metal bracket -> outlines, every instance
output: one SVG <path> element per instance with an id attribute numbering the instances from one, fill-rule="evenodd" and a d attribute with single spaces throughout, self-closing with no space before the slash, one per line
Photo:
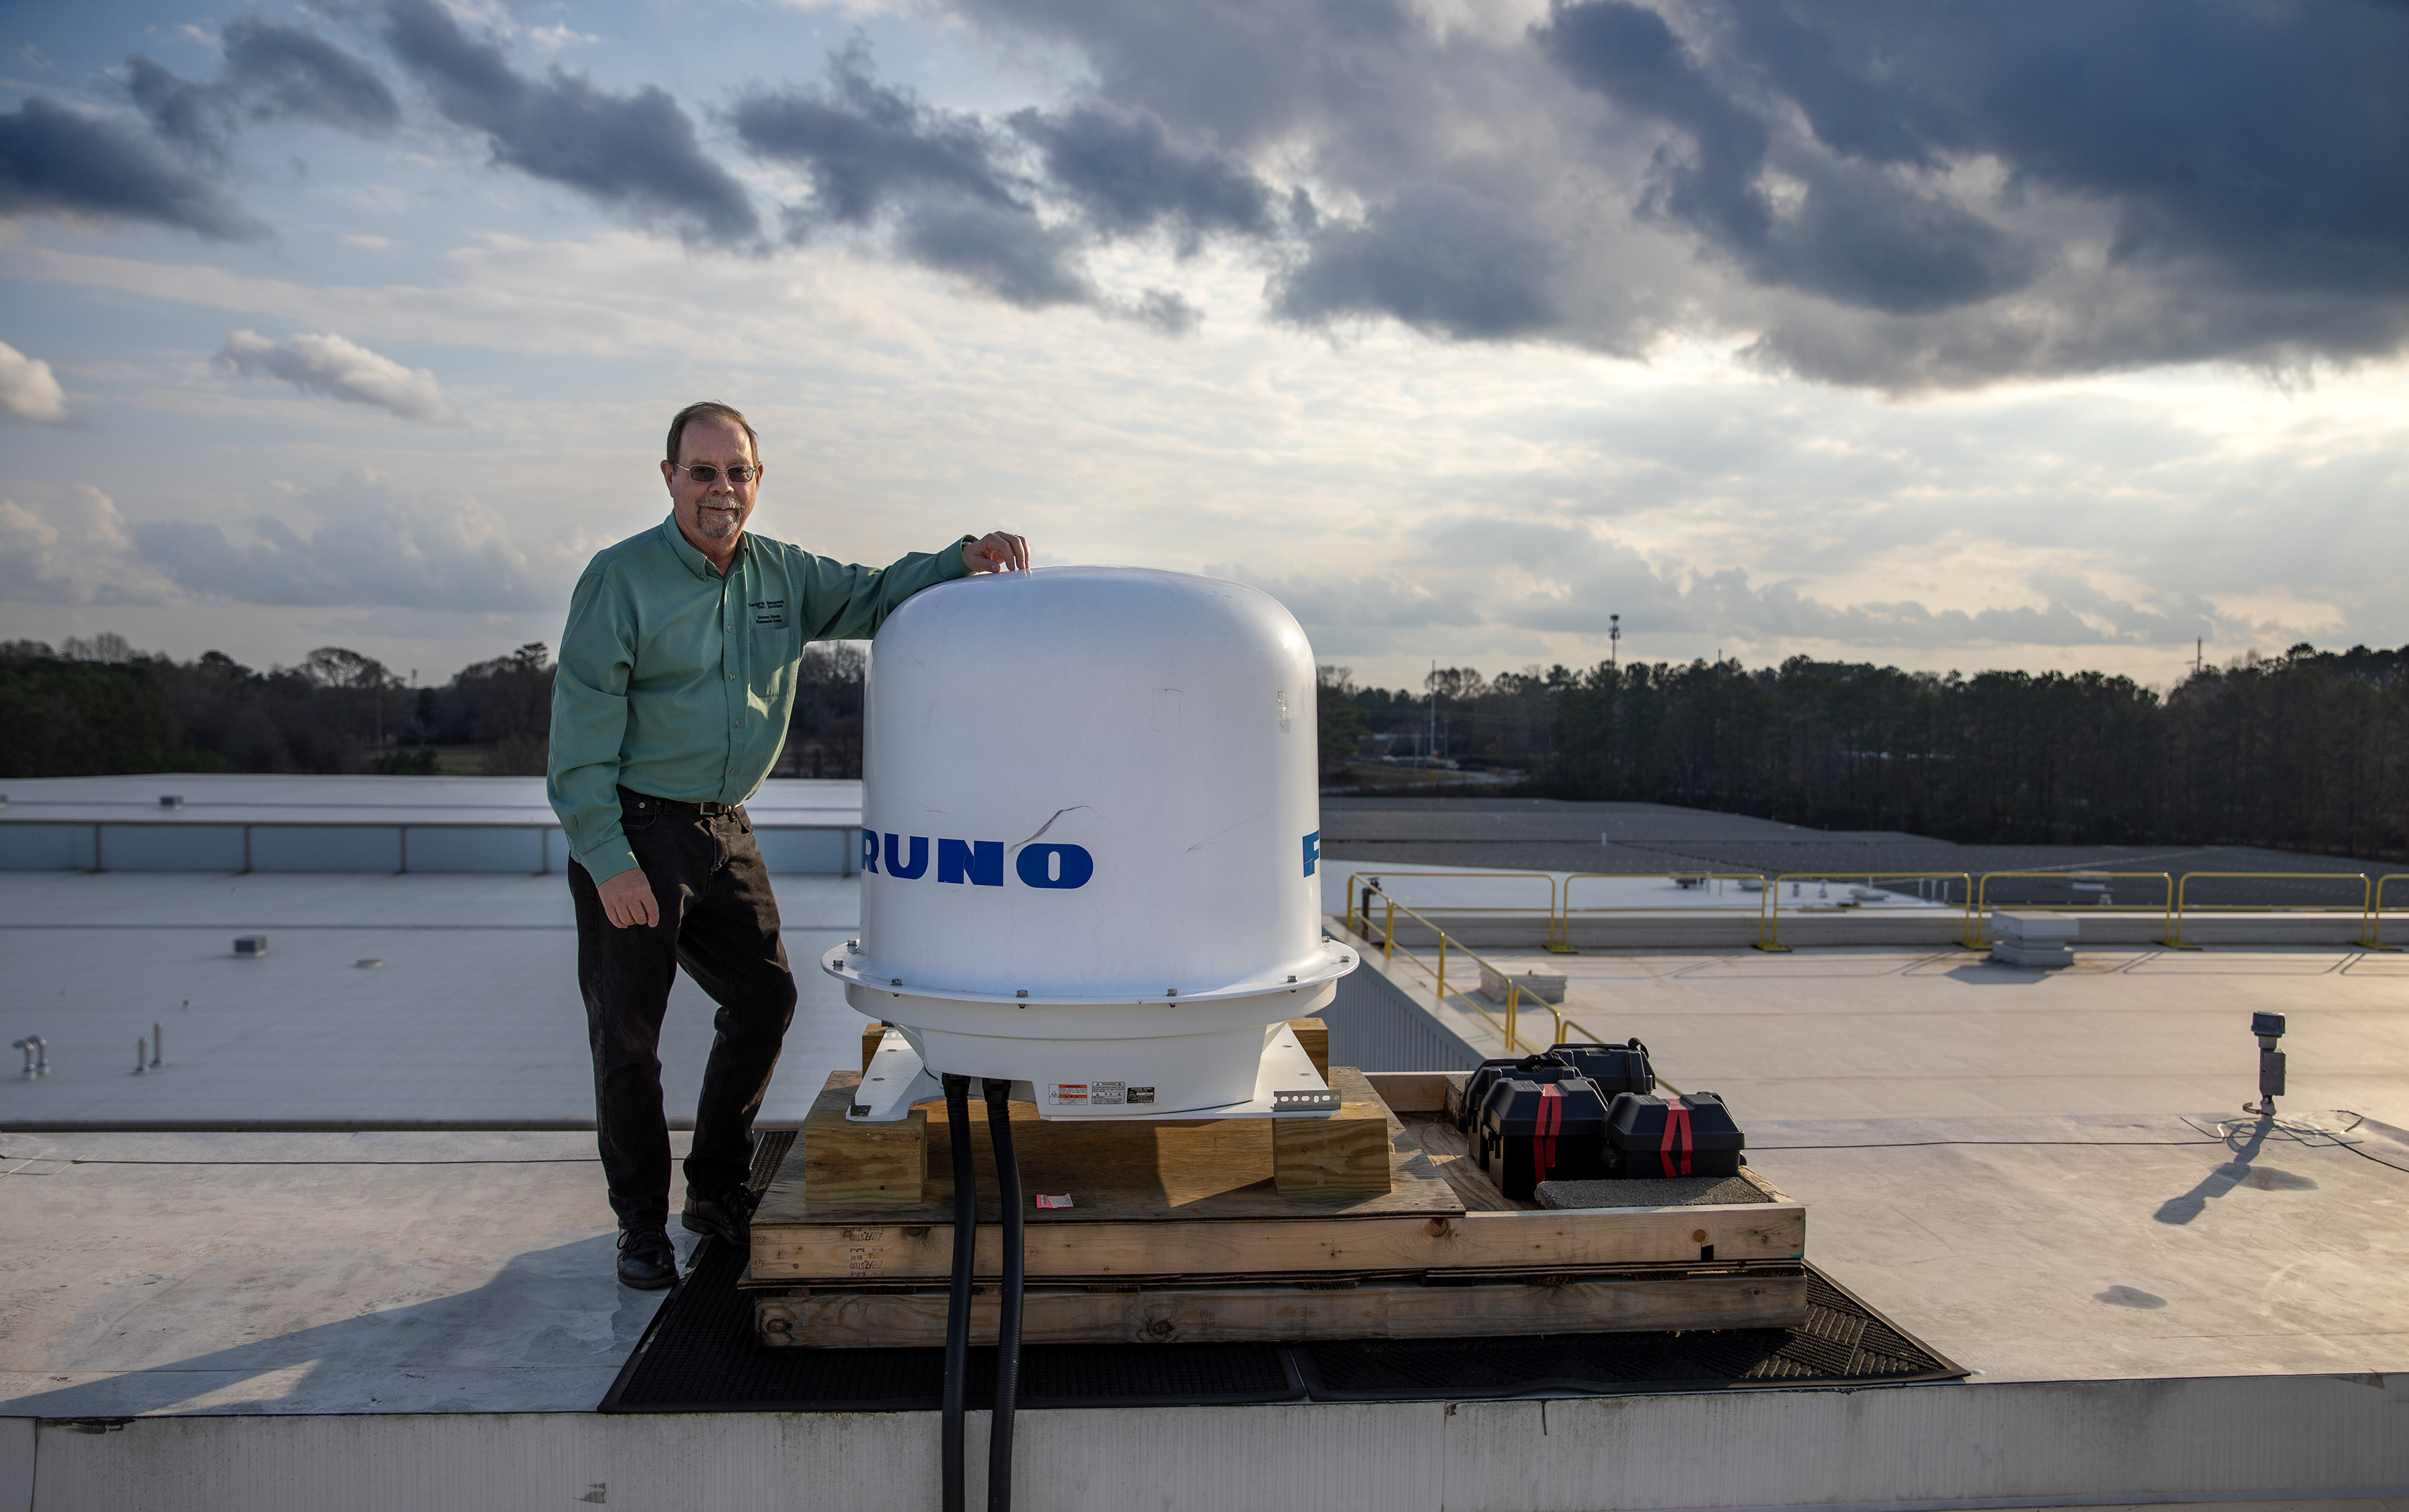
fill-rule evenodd
<path id="1" fill-rule="evenodd" d="M 918 1053 L 900 1031 L 890 1027 L 885 1033 L 845 1114 L 848 1122 L 893 1122 L 904 1120 L 916 1103 L 944 1095 L 943 1082 L 926 1069 Z"/>

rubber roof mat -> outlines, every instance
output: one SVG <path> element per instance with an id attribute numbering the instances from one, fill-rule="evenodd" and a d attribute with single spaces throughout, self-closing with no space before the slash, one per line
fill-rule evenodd
<path id="1" fill-rule="evenodd" d="M 1809 1318 L 1802 1328 L 1428 1340 L 1359 1340 L 1292 1346 L 1237 1344 L 1031 1346 L 1024 1349 L 1019 1402 L 1028 1408 L 1250 1404 L 1303 1401 L 1468 1400 L 1537 1394 L 1604 1394 L 1914 1383 L 1960 1378 L 1968 1373 L 1911 1337 L 1810 1265 Z M 935 1347 L 822 1349 L 760 1346 L 754 1338 L 751 1303 L 737 1289 L 743 1254 L 706 1237 L 686 1274 L 664 1302 L 599 1407 L 605 1413 L 935 1410 L 941 1404 L 943 1349 Z M 764 1130 L 757 1145 L 753 1185 L 765 1186 L 792 1143 L 792 1131 Z M 972 1349 L 967 1404 L 983 1411 L 991 1401 L 993 1349 Z"/>

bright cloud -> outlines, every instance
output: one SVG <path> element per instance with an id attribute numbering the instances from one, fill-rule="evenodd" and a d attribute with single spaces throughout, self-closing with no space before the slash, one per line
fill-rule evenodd
<path id="1" fill-rule="evenodd" d="M 47 362 L 28 356 L 4 342 L 0 342 L 0 413 L 13 418 L 45 424 L 59 424 L 68 419 L 65 395 Z"/>
<path id="2" fill-rule="evenodd" d="M 246 378 L 281 380 L 308 393 L 382 409 L 402 419 L 441 424 L 455 418 L 431 370 L 411 369 L 336 335 L 305 333 L 280 344 L 247 329 L 231 333 L 219 357 L 229 369 Z"/>

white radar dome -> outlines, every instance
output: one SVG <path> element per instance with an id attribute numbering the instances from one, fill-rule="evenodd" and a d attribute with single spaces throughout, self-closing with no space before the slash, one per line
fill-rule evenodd
<path id="1" fill-rule="evenodd" d="M 822 958 L 858 1010 L 899 1027 L 929 1071 L 1029 1082 L 1048 1116 L 1142 1116 L 1246 1103 L 1256 1095 L 1258 1063 L 1278 1026 L 1326 1005 L 1355 953 L 1323 938 L 1320 906 L 1316 677 L 1311 650 L 1297 621 L 1273 598 L 1237 583 L 1157 570 L 1074 566 L 969 578 L 917 594 L 889 616 L 873 642 L 866 693 L 860 939 Z"/>

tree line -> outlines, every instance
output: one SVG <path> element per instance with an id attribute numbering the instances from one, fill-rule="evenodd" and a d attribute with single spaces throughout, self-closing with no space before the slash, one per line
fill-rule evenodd
<path id="1" fill-rule="evenodd" d="M 293 666 L 255 670 L 214 650 L 188 662 L 134 649 L 121 635 L 107 634 L 51 644 L 28 641 L 0 642 L 0 778 L 168 771 L 433 774 L 444 770 L 491 775 L 541 775 L 546 768 L 554 666 L 548 645 L 538 641 L 462 669 L 440 685 L 413 686 L 379 660 L 342 647 L 319 647 Z M 858 645 L 838 642 L 810 647 L 798 670 L 798 695 L 780 774 L 858 778 L 860 772 L 863 655 Z"/>
<path id="2" fill-rule="evenodd" d="M 1420 693 L 1355 686 L 1344 668 L 1322 668 L 1319 727 L 1325 790 L 1360 790 L 1421 777 L 1419 789 L 1667 802 L 1830 828 L 1897 829 L 1970 843 L 2244 843 L 2368 857 L 2409 857 L 2409 649 L 2322 652 L 2302 644 L 2279 656 L 2203 669 L 2163 695 L 2126 678 L 2093 672 L 1941 674 L 1799 657 L 1753 670 L 1734 660 L 1538 668 L 1487 678 L 1472 668 L 1440 669 Z M 545 769 L 553 663 L 542 642 L 465 667 L 441 685 L 411 687 L 377 660 L 340 647 L 321 647 L 294 666 L 254 670 L 214 650 L 182 663 L 104 635 L 85 641 L 0 643 L 0 777 L 179 770 L 538 774 Z M 864 650 L 844 641 L 808 648 L 779 775 L 856 779 L 861 772 Z M 1427 756 L 1433 729 L 1453 771 L 1401 771 L 1365 757 L 1365 737 L 1393 734 L 1392 752 Z"/>
<path id="3" fill-rule="evenodd" d="M 1491 779 L 1479 791 L 1681 804 L 1831 828 L 1898 829 L 1969 843 L 2254 844 L 2367 857 L 2409 856 L 2409 649 L 2323 652 L 2303 643 L 2278 656 L 2202 669 L 2163 695 L 2126 678 L 2093 672 L 1941 674 L 1799 657 L 1753 671 L 1735 660 L 1539 669 L 1486 679 L 1471 669 L 1440 670 L 1421 694 L 1355 687 L 1344 668 L 1324 668 L 1320 698 L 1324 782 L 1334 788 L 1380 786 L 1391 770 L 1363 759 L 1363 736 L 1438 730 L 1456 767 Z M 1396 752 L 1421 748 L 1424 738 L 1393 743 Z"/>

